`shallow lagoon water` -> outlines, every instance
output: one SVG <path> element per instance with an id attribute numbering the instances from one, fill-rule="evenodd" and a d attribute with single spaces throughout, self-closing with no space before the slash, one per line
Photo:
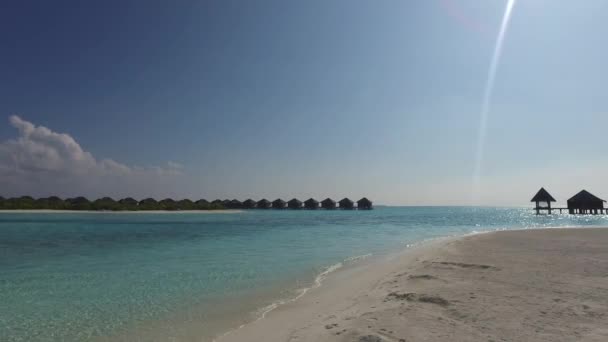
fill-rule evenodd
<path id="1" fill-rule="evenodd" d="M 387 253 L 427 239 L 493 230 L 549 227 L 608 226 L 608 216 L 536 216 L 531 209 L 450 207 L 380 207 L 370 211 L 298 211 L 254 210 L 231 214 L 193 214 L 31 213 L 0 213 L 0 341 L 88 341 L 110 336 L 140 336 L 149 341 L 151 326 L 171 333 L 176 339 L 209 338 L 232 326 L 255 318 L 261 309 L 279 299 L 297 295 L 298 290 L 312 285 L 316 276 L 327 268 L 348 258 L 362 255 Z"/>

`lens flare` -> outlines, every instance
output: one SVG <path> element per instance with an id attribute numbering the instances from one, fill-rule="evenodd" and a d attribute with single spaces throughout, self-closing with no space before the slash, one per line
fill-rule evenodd
<path id="1" fill-rule="evenodd" d="M 511 16 L 516 0 L 508 0 L 504 13 L 494 49 L 489 69 L 485 87 L 481 111 L 476 154 L 476 160 L 473 178 L 472 204 L 478 204 L 480 185 L 481 172 L 483 157 L 487 125 L 487 120 L 490 109 L 490 102 L 494 86 L 496 74 L 502 51 L 504 41 Z"/>

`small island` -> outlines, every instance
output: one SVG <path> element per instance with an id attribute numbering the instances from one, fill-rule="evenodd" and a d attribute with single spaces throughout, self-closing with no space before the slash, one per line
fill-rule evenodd
<path id="1" fill-rule="evenodd" d="M 124 198 L 117 201 L 110 197 L 104 197 L 91 201 L 85 197 L 78 197 L 63 199 L 57 196 L 44 197 L 36 199 L 30 196 L 15 197 L 6 199 L 0 195 L 0 210 L 58 210 L 69 211 L 189 211 L 212 210 L 269 209 L 302 209 L 302 202 L 294 198 L 288 202 L 278 199 L 272 202 L 265 199 L 256 202 L 250 199 L 243 202 L 235 199 L 231 200 L 218 200 L 209 201 L 202 199 L 195 201 L 188 199 L 176 200 L 169 198 L 158 201 L 152 198 L 147 198 L 139 201 L 130 197 Z M 367 210 L 372 209 L 372 202 L 365 197 L 357 202 L 357 207 L 354 206 L 354 202 L 347 198 L 340 201 L 339 209 L 352 210 L 352 209 Z M 318 202 L 312 199 L 305 201 L 305 209 L 319 209 Z M 333 207 L 322 206 L 323 209 L 336 209 L 335 202 L 328 198 L 323 202 L 332 201 Z"/>

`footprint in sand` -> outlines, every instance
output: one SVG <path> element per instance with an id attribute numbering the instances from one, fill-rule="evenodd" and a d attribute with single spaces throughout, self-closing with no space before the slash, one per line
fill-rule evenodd
<path id="1" fill-rule="evenodd" d="M 434 264 L 438 264 L 450 266 L 455 266 L 464 268 L 479 269 L 491 269 L 498 270 L 498 268 L 494 266 L 489 265 L 477 264 L 471 264 L 456 262 L 431 262 Z"/>

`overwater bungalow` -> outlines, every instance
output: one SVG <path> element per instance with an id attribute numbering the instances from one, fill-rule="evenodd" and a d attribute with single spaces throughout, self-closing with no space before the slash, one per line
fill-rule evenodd
<path id="1" fill-rule="evenodd" d="M 276 199 L 276 200 L 272 202 L 272 208 L 275 209 L 285 209 L 287 205 L 287 204 L 284 200 L 280 199 Z"/>
<path id="2" fill-rule="evenodd" d="M 338 202 L 339 206 L 340 209 L 349 210 L 355 209 L 354 208 L 354 202 L 346 197 Z"/>
<path id="3" fill-rule="evenodd" d="M 604 204 L 605 200 L 601 199 L 585 190 L 582 190 L 567 201 L 568 210 L 570 214 L 595 214 L 602 213 L 604 209 Z"/>
<path id="4" fill-rule="evenodd" d="M 115 210 L 118 208 L 117 203 L 115 200 L 110 197 L 104 197 L 96 200 L 92 203 L 93 209 L 98 210 Z"/>
<path id="5" fill-rule="evenodd" d="M 360 210 L 370 210 L 374 207 L 372 207 L 372 202 L 368 199 L 365 197 L 357 201 L 357 208 Z"/>
<path id="6" fill-rule="evenodd" d="M 291 209 L 301 209 L 302 207 L 302 202 L 295 198 L 294 198 L 289 201 L 288 202 L 288 208 Z"/>
<path id="7" fill-rule="evenodd" d="M 210 203 L 206 200 L 204 199 L 200 199 L 196 201 L 195 204 L 198 207 L 205 207 L 209 206 Z"/>
<path id="8" fill-rule="evenodd" d="M 265 199 L 261 199 L 263 200 L 258 201 L 256 207 L 256 208 L 261 209 L 269 209 L 271 206 L 271 202 Z"/>
<path id="9" fill-rule="evenodd" d="M 319 208 L 319 202 L 312 198 L 310 198 L 304 202 L 304 206 L 305 208 L 310 210 L 314 210 Z"/>
<path id="10" fill-rule="evenodd" d="M 138 201 L 130 197 L 128 197 L 126 198 L 120 199 L 118 202 L 121 204 L 131 206 L 136 206 L 138 205 Z"/>
<path id="11" fill-rule="evenodd" d="M 143 208 L 157 208 L 158 204 L 158 203 L 155 199 L 151 198 L 147 198 L 140 201 L 139 200 L 138 207 Z"/>
<path id="12" fill-rule="evenodd" d="M 248 199 L 243 202 L 243 208 L 246 209 L 253 209 L 255 208 L 257 203 L 253 200 L 252 199 Z"/>
<path id="13" fill-rule="evenodd" d="M 230 201 L 229 208 L 232 209 L 242 209 L 243 207 L 243 206 L 242 202 L 236 199 L 234 199 Z"/>
<path id="14" fill-rule="evenodd" d="M 158 202 L 159 206 L 161 210 L 176 210 L 178 209 L 177 202 L 169 197 Z"/>
<path id="15" fill-rule="evenodd" d="M 118 201 L 122 208 L 129 210 L 135 210 L 138 206 L 138 201 L 130 197 L 128 197 Z"/>
<path id="16" fill-rule="evenodd" d="M 331 209 L 336 209 L 336 202 L 333 200 L 329 198 L 324 199 L 326 200 L 321 201 L 321 207 L 324 209 L 333 210 Z"/>
<path id="17" fill-rule="evenodd" d="M 195 204 L 192 200 L 188 199 L 183 199 L 178 201 L 177 200 L 176 205 L 178 210 L 192 210 L 196 209 Z"/>
<path id="18" fill-rule="evenodd" d="M 539 215 L 541 210 L 546 210 L 550 215 L 551 213 L 551 202 L 556 202 L 556 201 L 545 189 L 541 187 L 541 188 L 531 200 L 531 202 L 535 202 L 536 207 L 535 205 L 536 214 Z"/>

